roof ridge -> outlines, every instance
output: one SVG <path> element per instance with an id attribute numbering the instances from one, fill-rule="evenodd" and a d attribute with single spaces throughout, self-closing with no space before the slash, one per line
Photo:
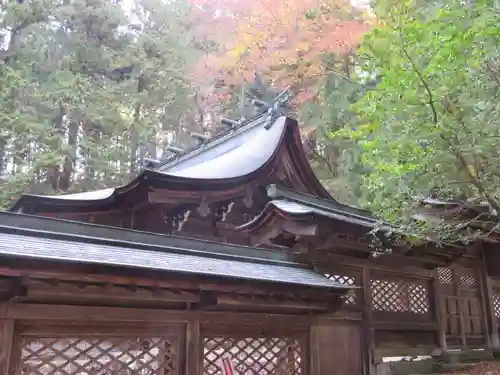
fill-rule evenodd
<path id="1" fill-rule="evenodd" d="M 151 170 L 157 170 L 171 163 L 181 159 L 187 155 L 224 137 L 251 124 L 264 115 L 269 116 L 268 108 L 264 111 L 260 112 L 256 115 L 244 120 L 245 121 L 238 120 L 238 125 L 232 127 L 218 133 L 211 137 L 205 141 L 200 143 L 181 152 L 168 157 L 162 160 L 154 166 Z"/>

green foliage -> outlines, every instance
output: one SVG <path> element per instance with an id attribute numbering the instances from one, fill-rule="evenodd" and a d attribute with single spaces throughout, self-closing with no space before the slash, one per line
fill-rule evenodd
<path id="1" fill-rule="evenodd" d="M 360 164 L 360 147 L 349 139 L 330 136 L 335 132 L 347 126 L 355 127 L 356 118 L 350 106 L 360 98 L 373 83 L 370 81 L 362 81 L 357 79 L 354 73 L 356 66 L 354 56 L 338 56 L 330 54 L 324 56 L 322 64 L 328 69 L 326 75 L 317 81 L 315 99 L 304 103 L 299 112 L 300 123 L 308 125 L 311 130 L 308 145 L 309 156 L 312 165 L 318 177 L 335 198 L 345 203 L 357 205 L 360 193 L 359 188 L 364 167 Z"/>
<path id="2" fill-rule="evenodd" d="M 179 128 L 183 114 L 192 104 L 193 91 L 185 77 L 197 53 L 190 45 L 193 37 L 188 29 L 189 9 L 182 0 L 172 0 L 167 8 L 161 0 L 139 0 L 130 14 L 119 2 L 108 0 L 76 0 L 72 1 L 36 0 L 19 4 L 12 2 L 0 7 L 0 29 L 5 47 L 0 53 L 0 173 L 3 177 L 0 203 L 4 208 L 23 191 L 42 194 L 65 193 L 105 187 L 124 183 L 139 170 L 145 157 L 160 158 L 161 151 Z M 140 20 L 141 30 L 133 30 L 127 25 Z"/>
<path id="3" fill-rule="evenodd" d="M 460 232 L 463 223 L 457 223 L 455 227 L 441 223 L 425 225 L 412 219 L 422 198 L 431 197 L 442 199 L 471 199 L 489 203 L 492 215 L 500 214 L 500 173 L 497 165 L 500 155 L 497 141 L 500 134 L 500 73 L 499 66 L 500 14 L 493 1 L 449 1 L 438 8 L 432 5 L 415 6 L 413 2 L 384 4 L 380 1 L 377 6 L 382 23 L 367 36 L 359 52 L 359 56 L 364 74 L 381 76 L 376 89 L 368 91 L 353 107 L 358 117 L 356 126 L 350 125 L 335 133 L 339 138 L 353 141 L 362 149 L 361 162 L 368 172 L 363 177 L 361 203 L 386 218 L 395 222 L 409 232 L 450 241 L 458 240 L 469 241 L 476 234 Z"/>

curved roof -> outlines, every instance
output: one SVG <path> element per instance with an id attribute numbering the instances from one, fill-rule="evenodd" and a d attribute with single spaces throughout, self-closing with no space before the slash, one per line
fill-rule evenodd
<path id="1" fill-rule="evenodd" d="M 86 206 L 90 204 L 98 205 L 112 203 L 118 196 L 126 193 L 145 180 L 156 181 L 168 188 L 186 189 L 186 185 L 193 186 L 193 190 L 217 190 L 221 185 L 244 183 L 251 179 L 255 173 L 272 163 L 281 146 L 286 147 L 298 169 L 305 186 L 310 188 L 311 194 L 332 199 L 315 176 L 303 151 L 297 122 L 287 117 L 280 117 L 271 123 L 267 113 L 256 117 L 239 126 L 224 132 L 201 144 L 159 164 L 153 168 L 145 169 L 133 180 L 122 186 L 82 193 L 48 196 L 25 194 L 12 206 L 11 211 L 21 211 L 29 205 L 34 204 L 61 206 Z"/>
<path id="2" fill-rule="evenodd" d="M 0 259 L 4 260 L 13 258 L 46 262 L 85 264 L 159 271 L 189 275 L 214 276 L 236 280 L 259 281 L 300 286 L 336 289 L 342 293 L 353 288 L 338 283 L 316 272 L 310 265 L 298 262 L 291 256 L 280 252 L 178 237 L 153 234 L 119 228 L 110 229 L 98 225 L 1 212 L 0 217 Z"/>
<path id="3" fill-rule="evenodd" d="M 168 175 L 192 179 L 229 179 L 249 175 L 267 163 L 275 153 L 285 133 L 287 122 L 286 117 L 281 117 L 270 127 L 257 126 L 242 132 L 235 132 L 233 136 L 225 142 L 209 147 L 202 148 L 192 156 L 173 163 L 158 167 L 156 172 Z"/>
<path id="4" fill-rule="evenodd" d="M 375 228 L 377 221 L 371 215 L 358 214 L 350 212 L 351 207 L 339 204 L 339 207 L 334 209 L 327 207 L 323 207 L 305 202 L 298 202 L 286 199 L 274 199 L 268 203 L 264 209 L 255 217 L 250 221 L 238 227 L 237 229 L 251 231 L 256 229 L 264 225 L 267 219 L 274 215 L 278 215 L 293 219 L 297 219 L 306 218 L 312 216 L 322 217 L 352 224 L 370 229 Z"/>

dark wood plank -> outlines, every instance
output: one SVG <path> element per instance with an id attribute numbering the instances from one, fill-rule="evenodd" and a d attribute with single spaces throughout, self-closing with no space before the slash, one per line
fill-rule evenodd
<path id="1" fill-rule="evenodd" d="M 13 348 L 15 339 L 15 323 L 13 319 L 0 319 L 0 374 L 9 374 L 13 373 L 13 366 L 15 366 L 15 354 L 13 354 L 17 351 Z"/>
<path id="2" fill-rule="evenodd" d="M 26 320 L 32 320 L 63 321 L 67 320 L 86 321 L 97 321 L 101 322 L 112 321 L 119 321 L 124 322 L 131 321 L 142 322 L 146 321 L 157 322 L 187 322 L 191 319 L 200 319 L 201 321 L 222 322 L 238 322 L 242 324 L 246 322 L 259 322 L 265 317 L 266 321 L 299 322 L 305 323 L 312 321 L 312 317 L 301 315 L 286 314 L 218 312 L 174 310 L 148 309 L 109 307 L 79 306 L 13 303 L 8 305 L 6 314 L 7 318 Z"/>

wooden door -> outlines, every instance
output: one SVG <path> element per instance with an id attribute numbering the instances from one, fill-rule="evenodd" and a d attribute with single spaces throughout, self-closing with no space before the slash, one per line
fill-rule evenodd
<path id="1" fill-rule="evenodd" d="M 440 284 L 442 309 L 441 313 L 446 329 L 446 337 L 448 348 L 469 348 L 480 347 L 484 345 L 486 340 L 486 331 L 482 319 L 482 307 L 479 288 L 479 277 L 474 267 L 469 267 L 453 266 L 455 267 L 443 268 L 438 269 L 439 280 Z"/>
<path id="2" fill-rule="evenodd" d="M 312 328 L 312 337 L 311 354 L 313 361 L 311 375 L 362 375 L 363 371 L 361 330 L 359 325 L 342 322 L 338 324 L 326 325 L 319 325 Z"/>

